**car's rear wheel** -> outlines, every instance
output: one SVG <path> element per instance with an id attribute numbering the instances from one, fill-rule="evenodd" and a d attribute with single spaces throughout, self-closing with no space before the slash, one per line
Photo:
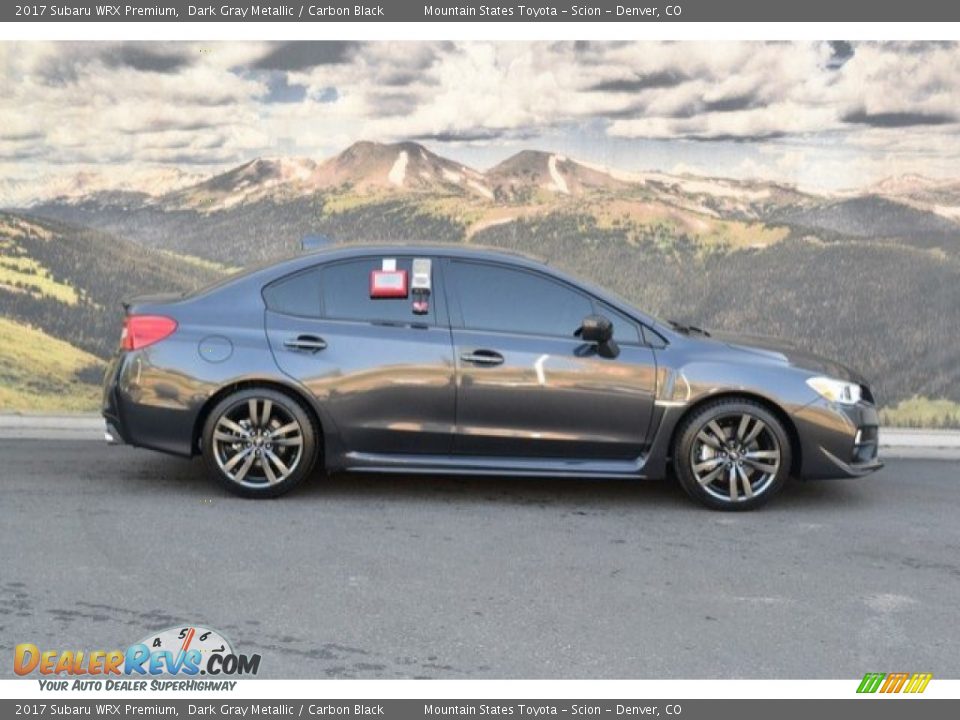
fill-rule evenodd
<path id="1" fill-rule="evenodd" d="M 211 411 L 204 425 L 202 440 L 203 457 L 209 472 L 233 493 L 246 497 L 275 497 L 287 492 L 309 475 L 315 465 L 318 452 L 318 431 L 312 418 L 299 402 L 280 392 L 265 388 L 252 388 L 236 392 L 221 400 Z"/>
<path id="2" fill-rule="evenodd" d="M 719 400 L 703 407 L 686 419 L 679 430 L 673 453 L 674 468 L 680 484 L 689 495 L 710 508 L 725 510 L 747 510 L 755 508 L 766 502 L 783 487 L 789 476 L 791 465 L 791 444 L 783 423 L 763 405 L 752 400 L 731 398 Z"/>

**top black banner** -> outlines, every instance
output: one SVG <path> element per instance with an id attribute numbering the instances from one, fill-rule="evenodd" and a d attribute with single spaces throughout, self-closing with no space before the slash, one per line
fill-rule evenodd
<path id="1" fill-rule="evenodd" d="M 522 3 L 489 1 L 432 2 L 428 0 L 384 0 L 380 3 L 328 0 L 316 3 L 238 2 L 189 3 L 178 0 L 138 0 L 117 4 L 83 0 L 63 0 L 59 2 L 25 4 L 4 4 L 0 9 L 0 22 L 120 21 L 125 22 L 348 22 L 367 21 L 397 22 L 452 21 L 483 22 L 795 22 L 944 22 L 960 20 L 960 4 L 931 0 L 917 0 L 907 3 L 885 0 L 839 3 L 834 0 L 806 0 L 802 2 L 772 2 L 768 0 L 666 0 L 667 4 L 643 4 L 659 0 L 620 1 L 598 0 L 579 2 L 528 0 Z"/>

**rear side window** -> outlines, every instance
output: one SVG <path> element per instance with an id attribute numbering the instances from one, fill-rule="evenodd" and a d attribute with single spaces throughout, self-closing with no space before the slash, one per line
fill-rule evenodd
<path id="1" fill-rule="evenodd" d="M 268 309 L 282 314 L 309 317 L 319 317 L 321 313 L 320 268 L 313 268 L 278 280 L 265 287 L 263 292 L 263 296 Z"/>
<path id="2" fill-rule="evenodd" d="M 430 297 L 426 313 L 414 313 L 414 293 L 408 288 L 407 297 L 388 297 L 372 298 L 370 294 L 371 272 L 383 269 L 384 258 L 372 257 L 332 264 L 323 267 L 321 278 L 323 315 L 332 319 L 403 324 L 418 323 L 434 324 L 434 297 Z M 412 258 L 395 257 L 389 259 L 395 262 L 395 269 L 407 271 L 408 286 L 412 275 Z"/>
<path id="3" fill-rule="evenodd" d="M 561 283 L 535 273 L 496 265 L 458 261 L 452 261 L 450 265 L 452 286 L 458 295 L 465 328 L 473 330 L 487 330 L 525 334 L 546 335 L 572 338 L 586 316 L 592 314 L 592 302 L 588 297 Z"/>

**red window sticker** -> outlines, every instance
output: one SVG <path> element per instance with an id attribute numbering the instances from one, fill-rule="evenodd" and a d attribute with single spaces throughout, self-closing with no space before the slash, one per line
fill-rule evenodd
<path id="1" fill-rule="evenodd" d="M 406 298 L 408 293 L 407 270 L 372 270 L 370 276 L 370 298 Z"/>

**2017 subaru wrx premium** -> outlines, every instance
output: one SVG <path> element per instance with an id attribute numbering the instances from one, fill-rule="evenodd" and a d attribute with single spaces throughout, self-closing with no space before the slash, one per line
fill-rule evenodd
<path id="1" fill-rule="evenodd" d="M 186 456 L 202 455 L 210 473 L 235 494 L 268 498 L 288 491 L 320 464 L 325 471 L 647 478 L 674 476 L 689 495 L 712 508 L 738 510 L 756 507 L 778 492 L 790 476 L 816 478 L 860 476 L 878 469 L 878 416 L 869 386 L 848 368 L 770 340 L 715 334 L 650 317 L 613 295 L 524 257 L 482 250 L 449 247 L 341 246 L 255 269 L 188 296 L 143 298 L 128 303 L 122 345 L 106 374 L 103 405 L 108 440 Z"/>

